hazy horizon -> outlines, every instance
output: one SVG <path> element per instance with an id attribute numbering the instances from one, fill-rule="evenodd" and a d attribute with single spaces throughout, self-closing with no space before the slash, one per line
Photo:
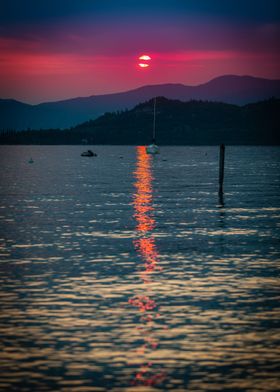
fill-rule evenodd
<path id="1" fill-rule="evenodd" d="M 201 85 L 204 85 L 212 81 L 220 78 L 229 77 L 238 77 L 242 78 L 242 77 L 268 80 L 273 81 L 279 81 L 280 79 L 276 79 L 264 78 L 252 75 L 231 75 L 220 75 L 214 78 L 209 79 L 204 82 L 195 84 L 186 84 L 178 82 L 170 83 L 151 84 L 135 86 L 130 89 L 126 89 L 118 91 L 110 91 L 106 93 L 95 94 L 93 93 L 88 95 L 80 96 L 71 96 L 59 99 L 48 100 L 33 102 L 29 102 L 14 98 L 15 97 L 1 97 L 0 95 L 0 100 L 12 100 L 26 104 L 34 106 L 39 105 L 45 103 L 53 103 L 63 101 L 68 101 L 66 100 L 89 98 L 95 96 L 102 96 L 126 93 L 132 91 L 147 87 L 155 86 L 168 85 L 168 84 L 173 85 L 181 85 L 187 87 L 197 87 Z"/>

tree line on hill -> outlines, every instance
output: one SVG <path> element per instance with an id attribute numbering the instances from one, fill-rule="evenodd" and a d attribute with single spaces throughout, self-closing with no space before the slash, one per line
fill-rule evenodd
<path id="1" fill-rule="evenodd" d="M 260 102 L 243 106 L 214 102 L 193 100 L 186 102 L 157 97 L 156 119 L 157 143 L 161 145 L 214 145 L 222 143 L 229 144 L 274 145 L 280 144 L 279 120 L 280 106 L 280 100 L 275 98 Z M 47 144 L 51 145 L 60 144 L 82 144 L 143 145 L 151 143 L 153 120 L 153 100 L 149 100 L 129 110 L 107 113 L 96 119 L 85 122 L 77 126 L 66 129 L 30 130 L 19 131 L 11 130 L 3 130 L 0 134 L 0 144 Z"/>

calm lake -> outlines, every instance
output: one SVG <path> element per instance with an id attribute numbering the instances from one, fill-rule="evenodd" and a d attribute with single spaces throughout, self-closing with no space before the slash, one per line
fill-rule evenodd
<path id="1" fill-rule="evenodd" d="M 159 156 L 147 156 L 144 147 L 119 146 L 1 146 L 0 265 L 0 391 L 39 391 L 88 392 L 99 391 L 277 391 L 280 383 L 280 282 L 279 278 L 280 260 L 280 147 L 226 147 L 224 195 L 223 201 L 218 195 L 218 147 L 162 147 Z M 81 152 L 90 147 L 99 155 L 93 158 L 81 157 Z M 31 156 L 35 163 L 28 163 Z"/>

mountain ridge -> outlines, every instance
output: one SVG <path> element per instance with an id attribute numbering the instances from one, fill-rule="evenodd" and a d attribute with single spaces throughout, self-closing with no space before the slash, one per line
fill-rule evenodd
<path id="1" fill-rule="evenodd" d="M 164 97 L 157 97 L 156 115 L 157 143 L 161 145 L 216 145 L 222 143 L 236 145 L 280 145 L 279 125 L 280 99 L 272 99 L 243 106 L 216 102 L 202 101 L 193 100 L 186 102 L 178 100 L 170 100 Z M 88 121 L 71 128 L 63 130 L 58 129 L 19 131 L 8 131 L 0 133 L 0 144 L 111 144 L 118 144 L 141 145 L 151 143 L 154 108 L 154 99 L 138 104 L 133 109 L 115 112 L 108 112 L 96 119 Z"/>
<path id="2" fill-rule="evenodd" d="M 0 129 L 14 129 L 21 130 L 31 128 L 43 129 L 54 128 L 65 128 L 74 126 L 84 121 L 96 118 L 106 112 L 128 109 L 132 108 L 139 103 L 157 96 L 164 96 L 169 99 L 177 99 L 185 101 L 195 99 L 207 100 L 242 105 L 274 97 L 280 97 L 280 80 L 275 80 L 260 78 L 249 76 L 224 75 L 213 79 L 205 83 L 194 86 L 189 86 L 178 83 L 172 83 L 142 86 L 131 90 L 115 93 L 99 95 L 92 95 L 88 97 L 82 97 L 72 98 L 65 100 L 41 103 L 36 105 L 31 105 L 12 99 L 0 99 Z"/>

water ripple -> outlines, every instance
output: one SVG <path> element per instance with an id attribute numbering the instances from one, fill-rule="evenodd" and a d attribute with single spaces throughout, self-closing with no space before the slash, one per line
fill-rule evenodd
<path id="1" fill-rule="evenodd" d="M 221 204 L 217 192 L 217 173 L 218 149 L 214 147 L 162 147 L 160 156 L 153 157 L 146 154 L 144 147 L 96 147 L 98 158 L 94 161 L 81 159 L 79 146 L 17 146 L 13 147 L 3 146 L 1 152 L 2 159 L 0 221 L 0 358 L 1 362 L 0 391 L 73 391 L 77 392 L 106 391 L 251 391 L 275 391 L 279 389 L 280 334 L 279 287 L 279 219 L 280 215 L 279 192 L 280 148 L 228 147 L 226 153 L 225 196 Z M 30 156 L 35 160 L 32 166 L 27 163 Z"/>

